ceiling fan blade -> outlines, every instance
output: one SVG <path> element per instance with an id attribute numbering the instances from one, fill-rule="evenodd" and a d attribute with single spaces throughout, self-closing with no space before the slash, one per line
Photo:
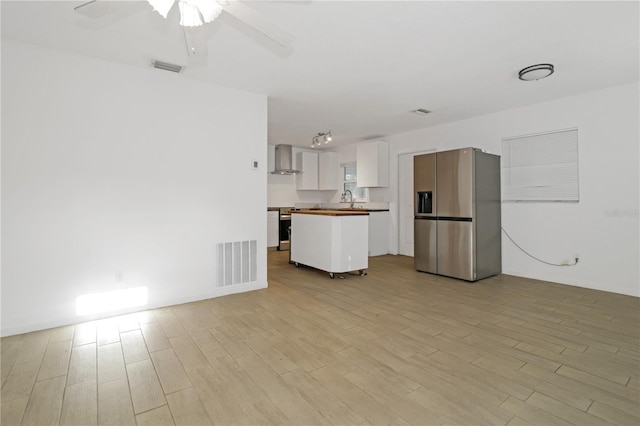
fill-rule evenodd
<path id="1" fill-rule="evenodd" d="M 293 42 L 294 38 L 293 34 L 269 20 L 251 8 L 244 5 L 238 1 L 232 0 L 226 4 L 222 4 L 223 10 L 227 12 L 246 24 L 252 27 L 277 43 L 285 47 L 289 46 Z"/>
<path id="2" fill-rule="evenodd" d="M 183 27 L 185 37 L 185 41 L 187 46 L 188 54 L 190 58 L 197 57 L 206 57 L 208 54 L 208 50 L 206 41 L 206 37 L 203 25 L 195 27 Z"/>
<path id="3" fill-rule="evenodd" d="M 117 2 L 108 0 L 92 0 L 88 2 L 73 8 L 78 13 L 87 17 L 97 19 L 117 11 L 122 8 L 124 2 L 120 1 Z"/>

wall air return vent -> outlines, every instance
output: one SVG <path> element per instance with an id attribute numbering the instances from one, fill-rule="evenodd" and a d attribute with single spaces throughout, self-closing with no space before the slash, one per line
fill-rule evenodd
<path id="1" fill-rule="evenodd" d="M 257 280 L 257 240 L 250 240 L 248 241 L 243 241 L 225 242 L 216 244 L 216 278 L 215 287 L 225 287 L 239 284 L 252 283 Z"/>
<path id="2" fill-rule="evenodd" d="M 151 65 L 155 68 L 176 73 L 178 73 L 182 72 L 183 68 L 182 66 L 169 63 L 156 60 L 153 60 Z"/>

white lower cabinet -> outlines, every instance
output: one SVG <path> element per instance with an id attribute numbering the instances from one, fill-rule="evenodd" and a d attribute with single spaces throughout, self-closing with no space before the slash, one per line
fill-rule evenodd
<path id="1" fill-rule="evenodd" d="M 292 213 L 291 253 L 291 261 L 295 263 L 309 266 L 329 272 L 333 278 L 333 273 L 339 273 L 367 269 L 368 265 L 367 249 L 368 245 L 368 215 L 346 215 L 338 216 L 332 215 Z"/>
<path id="2" fill-rule="evenodd" d="M 370 211 L 368 229 L 369 238 L 368 249 L 369 256 L 377 256 L 384 255 L 389 253 L 389 211 L 379 211 L 381 212 Z"/>
<path id="3" fill-rule="evenodd" d="M 267 211 L 267 247 L 277 247 L 279 244 L 279 211 Z"/>

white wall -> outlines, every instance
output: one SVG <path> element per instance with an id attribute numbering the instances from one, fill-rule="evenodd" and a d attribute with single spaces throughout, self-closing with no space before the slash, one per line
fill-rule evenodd
<path id="1" fill-rule="evenodd" d="M 471 146 L 481 148 L 497 154 L 501 154 L 501 138 L 576 127 L 579 131 L 580 203 L 503 203 L 502 225 L 516 241 L 529 252 L 552 263 L 560 263 L 564 260 L 572 260 L 575 253 L 580 255 L 579 265 L 572 267 L 555 267 L 542 264 L 525 255 L 503 236 L 503 273 L 633 295 L 640 296 L 640 277 L 638 263 L 640 257 L 639 224 L 638 210 L 639 206 L 639 85 L 635 83 L 502 112 L 385 138 L 391 143 L 391 174 L 390 201 L 397 202 L 397 154 L 432 149 L 442 150 Z M 397 224 L 397 210 L 392 212 L 392 223 Z M 397 240 L 391 250 L 397 253 Z"/>
<path id="2" fill-rule="evenodd" d="M 266 286 L 266 250 L 258 249 L 257 282 L 222 291 L 214 289 L 216 242 L 256 239 L 258 248 L 266 247 L 266 168 L 256 171 L 250 169 L 253 158 L 266 165 L 267 129 L 267 97 L 192 81 L 185 76 L 152 69 L 140 69 L 2 40 L 2 335 L 12 334 L 85 320 L 75 315 L 76 296 L 139 286 L 148 287 L 149 301 L 145 308 L 162 306 Z M 122 272 L 124 280 L 116 283 L 116 271 Z"/>

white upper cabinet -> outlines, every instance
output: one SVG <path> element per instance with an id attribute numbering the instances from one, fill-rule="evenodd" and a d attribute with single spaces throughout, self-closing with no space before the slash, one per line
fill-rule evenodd
<path id="1" fill-rule="evenodd" d="M 321 153 L 304 151 L 297 154 L 297 166 L 301 172 L 296 177 L 296 190 L 339 190 L 339 171 L 338 154 L 334 152 L 323 152 Z"/>
<path id="2" fill-rule="evenodd" d="M 323 152 L 319 154 L 319 184 L 318 189 L 323 190 L 340 190 L 338 154 L 335 152 Z"/>
<path id="3" fill-rule="evenodd" d="M 357 166 L 358 174 L 357 187 L 389 187 L 389 143 L 381 141 L 377 141 L 361 144 L 357 146 Z"/>
<path id="4" fill-rule="evenodd" d="M 296 175 L 296 190 L 318 190 L 319 188 L 318 170 L 319 166 L 318 153 L 314 152 L 303 152 L 305 151 L 297 153 L 297 166 L 301 172 Z"/>

